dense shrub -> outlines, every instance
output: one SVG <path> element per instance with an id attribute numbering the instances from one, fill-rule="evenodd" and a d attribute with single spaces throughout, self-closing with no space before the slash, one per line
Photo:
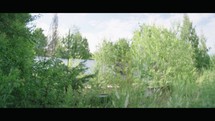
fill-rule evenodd
<path id="1" fill-rule="evenodd" d="M 185 85 L 190 82 L 194 82 L 195 76 L 195 70 L 194 61 L 192 57 L 193 53 L 193 49 L 192 49 L 191 45 L 179 40 L 170 30 L 152 25 L 153 26 L 142 25 L 139 30 L 135 31 L 131 48 L 132 63 L 131 66 L 135 68 L 135 72 L 139 72 L 139 78 L 149 84 L 149 86 L 156 87 L 161 87 L 175 84 L 175 87 L 179 87 L 179 85 Z"/>
<path id="2" fill-rule="evenodd" d="M 89 75 L 85 76 L 83 74 L 86 68 L 84 67 L 83 63 L 82 63 L 74 68 L 67 67 L 67 66 L 62 63 L 62 61 L 54 58 L 50 58 L 52 59 L 37 61 L 39 62 L 35 62 L 35 64 L 33 67 L 33 74 L 31 79 L 28 84 L 28 88 L 26 89 L 28 92 L 28 101 L 30 107 L 61 107 L 65 102 L 65 98 L 68 93 L 72 93 L 80 91 L 78 90 L 82 88 L 83 88 L 83 83 L 87 82 L 89 78 L 93 75 Z M 69 87 L 73 88 L 69 91 L 68 89 Z"/>

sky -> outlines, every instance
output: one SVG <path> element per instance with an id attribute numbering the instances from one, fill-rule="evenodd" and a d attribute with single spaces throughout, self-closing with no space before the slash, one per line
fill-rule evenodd
<path id="1" fill-rule="evenodd" d="M 83 37 L 86 37 L 88 41 L 90 50 L 91 52 L 95 52 L 98 48 L 98 45 L 105 39 L 115 42 L 120 38 L 126 38 L 131 41 L 133 34 L 134 30 L 138 29 L 139 25 L 143 24 L 154 24 L 165 27 L 170 28 L 173 24 L 178 23 L 182 23 L 184 13 L 58 13 L 58 31 L 61 36 L 65 35 L 69 30 L 74 28 L 74 26 L 78 27 Z M 210 47 L 209 54 L 215 54 L 215 13 L 187 13 L 194 26 L 196 27 L 197 35 L 204 34 L 207 40 L 206 43 L 207 47 Z M 42 28 L 44 30 L 44 34 L 47 35 L 50 33 L 50 25 L 53 19 L 54 13 L 34 13 L 31 15 L 36 15 L 40 14 L 42 16 L 36 20 L 32 23 L 38 28 Z"/>

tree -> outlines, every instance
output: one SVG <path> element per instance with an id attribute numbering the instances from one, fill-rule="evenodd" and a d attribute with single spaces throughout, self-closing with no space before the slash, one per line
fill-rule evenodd
<path id="1" fill-rule="evenodd" d="M 70 59 L 68 58 L 81 59 L 89 59 L 91 57 L 91 53 L 89 52 L 89 48 L 88 44 L 87 39 L 82 37 L 81 33 L 77 30 L 72 32 L 72 34 L 70 30 L 69 31 L 68 33 L 65 38 L 64 36 L 62 40 L 61 46 L 59 46 L 58 52 L 58 56 L 60 57 Z"/>
<path id="2" fill-rule="evenodd" d="M 35 51 L 37 56 L 45 56 L 45 48 L 47 45 L 47 37 L 43 34 L 43 30 L 40 28 L 36 28 L 38 29 L 34 30 L 33 34 L 34 40 L 36 44 L 35 47 Z"/>
<path id="3" fill-rule="evenodd" d="M 200 37 L 200 44 L 199 49 L 198 53 L 199 51 L 197 58 L 197 60 L 200 60 L 198 62 L 199 68 L 208 68 L 210 65 L 210 57 L 208 53 L 207 53 L 209 49 L 207 48 L 206 43 L 206 39 L 204 35 L 202 34 Z"/>
<path id="4" fill-rule="evenodd" d="M 104 40 L 100 46 L 99 50 L 94 54 L 94 57 L 96 61 L 96 65 L 97 77 L 98 81 L 102 83 L 112 83 L 113 86 L 113 84 L 121 83 L 121 82 L 125 84 L 129 79 L 129 73 L 130 69 L 128 68 L 129 66 L 130 58 L 129 54 L 130 48 L 128 41 L 125 39 L 120 39 L 115 43 Z M 112 81 L 113 79 L 114 81 L 113 83 Z"/>
<path id="5" fill-rule="evenodd" d="M 133 78 L 145 81 L 148 86 L 157 87 L 166 87 L 171 85 L 175 85 L 193 82 L 195 73 L 194 60 L 192 57 L 193 53 L 194 53 L 191 45 L 184 41 L 179 41 L 174 32 L 167 30 L 169 29 L 159 27 L 154 25 L 153 26 L 143 25 L 139 29 L 135 31 L 131 47 L 131 63 L 130 65 L 133 69 L 134 74 Z M 176 87 L 178 86 L 173 86 Z"/>
<path id="6" fill-rule="evenodd" d="M 199 37 L 196 32 L 195 27 L 193 27 L 192 23 L 189 18 L 187 14 L 184 15 L 183 23 L 181 29 L 180 36 L 181 40 L 186 42 L 192 45 L 193 48 L 195 53 L 194 54 L 193 59 L 194 57 L 196 66 L 198 69 L 207 68 L 209 64 L 209 60 L 208 59 L 209 55 L 207 54 L 208 50 L 205 44 L 204 44 L 206 40 L 204 37 L 202 38 Z M 202 62 L 203 61 L 205 62 Z"/>
<path id="7" fill-rule="evenodd" d="M 31 71 L 26 71 L 31 68 L 31 65 L 33 61 L 33 56 L 34 56 L 33 52 L 33 48 L 34 44 L 32 40 L 32 36 L 31 35 L 30 30 L 26 25 L 33 20 L 32 16 L 29 14 L 19 14 L 5 13 L 0 15 L 0 33 L 1 38 L 0 43 L 0 49 L 1 47 L 0 56 L 1 60 L 0 63 L 1 69 L 5 74 L 9 74 L 12 68 L 18 68 L 21 72 L 23 76 L 28 74 L 25 74 Z"/>
<path id="8" fill-rule="evenodd" d="M 27 23 L 28 24 L 35 19 L 35 18 L 28 13 L 4 13 L 0 14 L 0 77 L 1 75 L 0 83 L 1 87 L 0 88 L 0 93 L 1 107 L 17 107 L 23 105 L 25 97 L 27 94 L 27 89 L 26 85 L 28 82 L 31 76 L 33 62 L 34 56 L 34 42 L 31 33 L 30 27 L 27 27 Z"/>
<path id="9" fill-rule="evenodd" d="M 87 59 L 91 58 L 91 54 L 89 49 L 89 45 L 87 39 L 85 38 L 83 38 L 81 44 L 82 42 L 82 48 L 80 54 L 81 52 L 82 58 L 83 59 Z"/>
<path id="10" fill-rule="evenodd" d="M 53 57 L 55 55 L 57 48 L 57 46 L 59 42 L 57 41 L 59 41 L 58 32 L 58 17 L 56 13 L 53 18 L 53 20 L 50 27 L 51 34 L 48 39 L 49 39 L 48 49 L 47 50 L 47 55 Z"/>
<path id="11" fill-rule="evenodd" d="M 124 75 L 126 74 L 126 69 L 125 69 L 128 65 L 128 57 L 127 55 L 130 49 L 130 47 L 128 41 L 125 39 L 120 39 L 114 44 L 114 48 L 113 52 L 114 50 L 113 54 L 117 57 L 114 58 L 114 60 L 113 64 L 116 72 L 121 74 Z"/>

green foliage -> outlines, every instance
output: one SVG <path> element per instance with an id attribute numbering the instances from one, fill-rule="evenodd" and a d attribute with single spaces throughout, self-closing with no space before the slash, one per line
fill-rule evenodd
<path id="1" fill-rule="evenodd" d="M 28 24 L 35 18 L 30 15 L 31 14 L 25 13 L 2 13 L 4 14 L 0 14 L 0 72 L 1 77 L 0 81 L 1 85 L 1 107 L 19 107 L 23 105 L 24 105 L 25 100 L 25 96 L 27 93 L 25 89 L 25 86 L 31 76 L 34 54 L 34 49 L 33 51 L 34 43 L 31 34 L 31 32 L 30 27 L 27 27 L 27 23 Z"/>
<path id="2" fill-rule="evenodd" d="M 215 55 L 211 55 L 210 58 L 210 69 L 215 69 Z"/>
<path id="3" fill-rule="evenodd" d="M 210 108 L 215 107 L 215 98 L 214 94 L 215 88 L 215 84 L 214 77 L 215 79 L 214 73 L 215 71 L 213 70 L 207 70 L 209 71 L 204 71 L 203 75 L 201 77 L 200 84 L 201 86 L 199 90 L 199 93 L 197 103 L 196 101 L 195 106 L 199 107 L 203 107 Z"/>
<path id="4" fill-rule="evenodd" d="M 61 107 L 65 102 L 65 98 L 68 93 L 73 93 L 75 92 L 80 93 L 81 89 L 83 88 L 83 84 L 87 82 L 94 75 L 85 75 L 84 72 L 86 69 L 82 61 L 78 66 L 72 68 L 64 65 L 60 60 L 52 58 L 53 59 L 43 60 L 38 62 L 34 62 L 34 53 L 37 55 L 45 55 L 44 49 L 47 43 L 46 38 L 43 33 L 42 29 L 37 29 L 32 32 L 31 28 L 26 25 L 34 19 L 30 14 L 8 14 L 0 14 L 0 86 L 0 107 Z M 83 39 L 84 46 L 88 45 L 84 42 L 87 40 L 80 38 L 82 37 L 78 34 L 73 37 L 78 41 Z M 73 91 L 72 92 L 68 92 L 68 87 L 71 87 Z"/>
<path id="5" fill-rule="evenodd" d="M 126 71 L 126 66 L 128 66 L 129 61 L 128 54 L 130 47 L 127 40 L 125 39 L 119 39 L 116 43 L 115 45 L 114 43 L 114 50 L 112 50 L 113 52 L 112 54 L 116 56 L 114 57 L 112 65 L 114 65 L 114 72 L 119 73 L 123 75 L 125 75 L 127 70 Z"/>
<path id="6" fill-rule="evenodd" d="M 86 38 L 83 38 L 80 32 L 78 31 L 74 31 L 72 34 L 70 31 L 70 29 L 67 36 L 62 38 L 62 43 L 60 45 L 58 50 L 57 51 L 57 56 L 63 58 L 67 58 L 67 59 L 71 58 L 80 59 L 88 59 L 92 56 L 91 55 L 89 51 L 88 43 Z"/>
<path id="7" fill-rule="evenodd" d="M 103 80 L 109 83 L 112 80 L 116 80 L 111 78 L 121 77 L 123 82 L 124 79 L 125 82 L 127 74 L 128 76 L 129 69 L 127 68 L 129 63 L 129 58 L 128 53 L 130 48 L 127 40 L 125 39 L 119 39 L 115 44 L 111 42 L 105 41 L 104 40 L 100 48 L 94 57 L 96 61 L 98 74 L 98 80 L 102 81 Z M 105 75 L 107 76 L 102 76 Z"/>
<path id="8" fill-rule="evenodd" d="M 29 90 L 29 101 L 31 105 L 31 106 L 40 107 L 56 107 L 63 103 L 63 99 L 65 96 L 65 87 L 69 82 L 70 81 L 68 77 L 66 75 L 66 69 L 67 67 L 58 60 L 52 59 L 45 61 L 40 61 L 35 63 L 33 70 L 33 76 L 28 84 Z"/>
<path id="9" fill-rule="evenodd" d="M 181 35 L 180 39 L 192 45 L 193 48 L 195 53 L 193 57 L 195 60 L 195 66 L 200 70 L 204 68 L 208 68 L 210 62 L 208 61 L 210 61 L 209 56 L 207 52 L 208 52 L 208 48 L 207 48 L 205 43 L 206 39 L 204 36 L 199 37 L 196 32 L 195 28 L 193 27 L 192 23 L 189 18 L 185 13 L 183 23 L 181 28 L 180 37 Z"/>
<path id="10" fill-rule="evenodd" d="M 24 85 L 24 81 L 26 80 L 20 79 L 20 71 L 17 69 L 11 69 L 10 73 L 7 76 L 0 72 L 0 96 L 0 107 L 5 107 L 3 108 L 12 107 L 17 107 L 21 105 L 20 103 L 24 100 L 19 100 L 23 98 L 22 93 L 24 92 L 21 92 Z"/>
<path id="11" fill-rule="evenodd" d="M 185 83 L 190 81 L 192 82 L 195 75 L 195 71 L 194 62 L 192 58 L 193 54 L 193 51 L 191 46 L 183 41 L 179 41 L 175 35 L 175 34 L 168 30 L 164 28 L 160 28 L 155 26 L 156 25 L 151 26 L 143 25 L 134 34 L 133 40 L 131 48 L 132 64 L 131 66 L 135 68 L 134 72 L 139 74 L 139 76 L 135 76 L 135 78 L 139 78 L 149 84 L 149 86 L 155 87 L 164 86 L 164 87 L 174 83 Z"/>
<path id="12" fill-rule="evenodd" d="M 71 93 L 71 94 L 79 92 L 79 90 L 83 88 L 83 84 L 87 82 L 91 77 L 93 75 L 86 75 L 88 76 L 83 75 L 84 72 L 86 68 L 85 68 L 83 64 L 81 64 L 73 68 L 70 68 L 65 65 L 61 61 L 57 59 L 52 58 L 47 60 L 42 60 L 38 62 L 35 63 L 33 70 L 33 76 L 28 84 L 29 95 L 28 96 L 28 102 L 30 107 L 61 107 L 61 105 L 65 104 L 65 99 L 67 95 Z M 68 88 L 71 87 L 71 89 Z"/>
<path id="13" fill-rule="evenodd" d="M 214 85 L 215 55 L 209 56 L 204 35 L 200 36 L 197 35 L 195 28 L 187 15 L 184 16 L 184 20 L 182 26 L 177 25 L 175 29 L 168 29 L 152 25 L 142 25 L 135 31 L 131 44 L 125 39 L 120 39 L 116 42 L 103 41 L 99 49 L 94 55 L 96 62 L 95 74 L 86 75 L 85 61 L 81 62 L 75 67 L 70 65 L 70 58 L 81 59 L 91 59 L 87 39 L 82 37 L 81 33 L 77 30 L 72 33 L 69 31 L 67 36 L 63 37 L 60 44 L 56 40 L 58 39 L 57 30 L 58 25 L 56 15 L 53 23 L 52 44 L 50 44 L 51 49 L 48 55 L 52 55 L 51 59 L 37 61 L 33 61 L 35 55 L 40 56 L 46 55 L 44 48 L 47 46 L 47 39 L 42 29 L 33 29 L 27 26 L 35 18 L 29 14 L 25 13 L 21 14 L 9 13 L 4 13 L 0 15 L 0 107 L 6 108 L 15 107 L 35 107 L 33 108 L 67 107 L 110 108 L 127 108 L 134 107 L 138 108 L 159 107 L 215 107 Z M 54 56 L 68 59 L 68 65 L 64 65 L 61 60 L 55 58 Z M 107 98 L 102 97 L 105 94 Z"/>
<path id="14" fill-rule="evenodd" d="M 34 30 L 32 35 L 34 38 L 34 42 L 36 43 L 35 46 L 35 51 L 37 56 L 45 56 L 45 48 L 47 45 L 47 37 L 43 34 L 43 30 L 40 28 L 36 28 L 38 29 Z"/>
<path id="15" fill-rule="evenodd" d="M 188 15 L 185 14 L 184 16 L 183 23 L 181 29 L 181 34 L 180 32 L 181 38 L 182 40 L 187 42 L 190 43 L 191 43 L 191 44 L 194 48 L 198 48 L 199 41 L 195 29 L 192 24 L 192 23 L 189 18 Z"/>
<path id="16" fill-rule="evenodd" d="M 22 14 L 5 13 L 0 15 L 0 38 L 1 36 L 0 43 L 0 49 L 1 47 L 0 54 L 0 67 L 3 73 L 7 75 L 9 74 L 12 68 L 16 68 L 20 70 L 21 72 L 21 76 L 25 77 L 30 75 L 30 71 L 33 60 L 33 46 L 34 46 L 33 42 L 31 38 L 31 34 L 29 28 L 26 27 L 27 23 L 31 21 L 32 17 L 28 13 Z"/>
<path id="17" fill-rule="evenodd" d="M 203 68 L 208 69 L 210 65 L 210 57 L 208 53 L 207 54 L 208 50 L 208 49 L 206 45 L 206 39 L 203 34 L 200 38 L 200 43 L 201 43 L 198 50 L 198 57 L 197 55 L 198 65 L 199 65 L 198 68 Z"/>

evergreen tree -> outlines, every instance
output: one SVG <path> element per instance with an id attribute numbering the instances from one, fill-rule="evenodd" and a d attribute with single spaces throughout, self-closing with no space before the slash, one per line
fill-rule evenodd
<path id="1" fill-rule="evenodd" d="M 26 86 L 31 76 L 32 72 L 32 68 L 34 56 L 34 45 L 33 36 L 32 38 L 30 27 L 27 27 L 27 23 L 28 24 L 35 18 L 28 13 L 3 13 L 1 14 L 0 15 L 0 107 L 18 107 L 24 105 L 24 104 L 28 89 Z"/>
<path id="2" fill-rule="evenodd" d="M 91 53 L 89 52 L 89 48 L 88 44 L 87 39 L 82 37 L 81 33 L 77 30 L 77 31 L 72 32 L 69 30 L 68 34 L 62 39 L 62 43 L 60 47 L 59 45 L 58 52 L 58 57 L 67 58 L 67 59 L 71 58 L 78 59 L 89 59 L 91 57 Z"/>
<path id="3" fill-rule="evenodd" d="M 16 68 L 21 71 L 21 75 L 29 75 L 34 56 L 33 51 L 34 42 L 33 41 L 30 30 L 26 25 L 33 20 L 33 18 L 30 14 L 26 13 L 23 14 L 19 13 L 16 14 L 12 13 L 4 13 L 0 14 L 0 49 L 0 68 L 3 73 L 7 75 L 9 74 L 11 70 Z"/>
<path id="4" fill-rule="evenodd" d="M 208 56 L 209 58 L 208 52 L 207 54 L 208 50 L 205 44 L 205 40 L 206 42 L 205 38 L 200 38 L 197 34 L 195 28 L 189 18 L 187 14 L 184 15 L 183 23 L 181 29 L 180 36 L 181 40 L 191 44 L 194 50 L 194 54 L 193 59 L 194 57 L 196 67 L 199 69 L 205 68 L 208 67 L 209 63 Z M 202 62 L 203 61 L 205 62 Z"/>
<path id="5" fill-rule="evenodd" d="M 37 56 L 46 56 L 44 55 L 45 53 L 45 48 L 47 45 L 47 37 L 43 34 L 43 30 L 41 28 L 37 28 L 33 33 L 34 40 L 36 44 L 35 47 L 35 51 Z"/>

